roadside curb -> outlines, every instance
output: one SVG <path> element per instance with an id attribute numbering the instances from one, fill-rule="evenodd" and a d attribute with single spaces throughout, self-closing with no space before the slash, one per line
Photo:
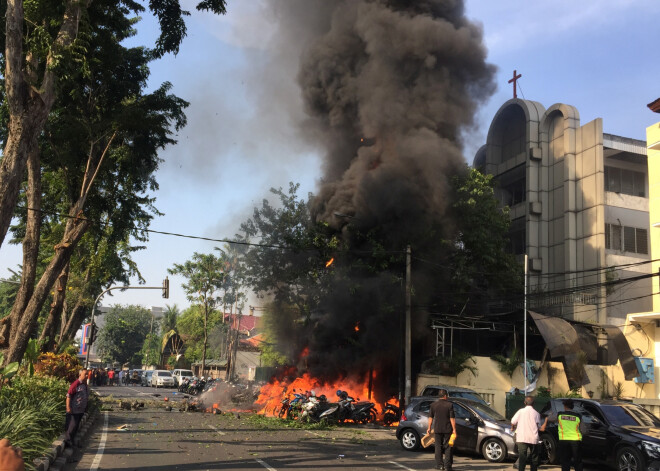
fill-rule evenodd
<path id="1" fill-rule="evenodd" d="M 44 456 L 34 459 L 33 463 L 37 471 L 61 471 L 68 462 L 71 462 L 74 452 L 73 448 L 65 444 L 65 435 L 63 432 L 53 443 L 49 451 Z M 73 441 L 74 447 L 80 447 L 90 429 L 99 415 L 99 411 L 95 401 L 83 416 L 80 423 L 78 431 Z"/>

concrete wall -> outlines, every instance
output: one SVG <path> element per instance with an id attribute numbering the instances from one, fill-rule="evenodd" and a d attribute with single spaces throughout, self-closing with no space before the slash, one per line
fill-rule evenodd
<path id="1" fill-rule="evenodd" d="M 417 379 L 415 394 L 419 395 L 425 386 L 443 384 L 470 388 L 481 394 L 497 412 L 505 415 L 506 393 L 514 387 L 523 389 L 524 383 L 522 368 L 518 368 L 510 379 L 505 373 L 500 372 L 497 363 L 488 357 L 475 357 L 478 370 L 476 377 L 466 371 L 456 377 L 420 374 Z M 585 369 L 590 383 L 583 387 L 581 391 L 583 397 L 588 398 L 591 391 L 594 399 L 611 397 L 615 390 L 616 384 L 620 382 L 623 386 L 623 397 L 640 399 L 658 399 L 654 384 L 641 385 L 625 379 L 621 368 L 618 364 L 610 366 L 587 365 Z M 537 385 L 548 387 L 554 396 L 568 392 L 569 388 L 561 362 L 548 362 L 541 372 Z M 643 334 L 638 332 L 633 337 L 631 345 L 641 343 Z M 541 362 L 536 362 L 537 368 Z"/>

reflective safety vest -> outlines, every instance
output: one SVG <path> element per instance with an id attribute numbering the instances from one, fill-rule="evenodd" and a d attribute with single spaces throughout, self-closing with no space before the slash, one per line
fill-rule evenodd
<path id="1" fill-rule="evenodd" d="M 558 427 L 558 432 L 559 440 L 566 441 L 578 441 L 582 440 L 582 436 L 580 429 L 581 418 L 578 414 L 571 412 L 562 412 L 557 415 Z"/>

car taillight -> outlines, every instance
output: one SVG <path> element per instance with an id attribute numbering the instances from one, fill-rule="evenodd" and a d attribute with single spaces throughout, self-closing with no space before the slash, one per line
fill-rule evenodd
<path id="1" fill-rule="evenodd" d="M 405 413 L 406 412 L 402 413 L 400 421 L 407 421 L 407 417 L 406 417 Z"/>

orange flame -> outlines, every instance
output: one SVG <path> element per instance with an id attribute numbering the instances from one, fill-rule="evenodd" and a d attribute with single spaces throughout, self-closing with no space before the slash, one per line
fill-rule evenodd
<path id="1" fill-rule="evenodd" d="M 332 258 L 326 262 L 325 266 L 326 268 L 332 265 L 334 261 L 334 258 Z"/>
<path id="2" fill-rule="evenodd" d="M 359 322 L 357 322 L 354 327 L 354 331 L 357 332 L 359 332 L 360 328 L 359 326 Z"/>

